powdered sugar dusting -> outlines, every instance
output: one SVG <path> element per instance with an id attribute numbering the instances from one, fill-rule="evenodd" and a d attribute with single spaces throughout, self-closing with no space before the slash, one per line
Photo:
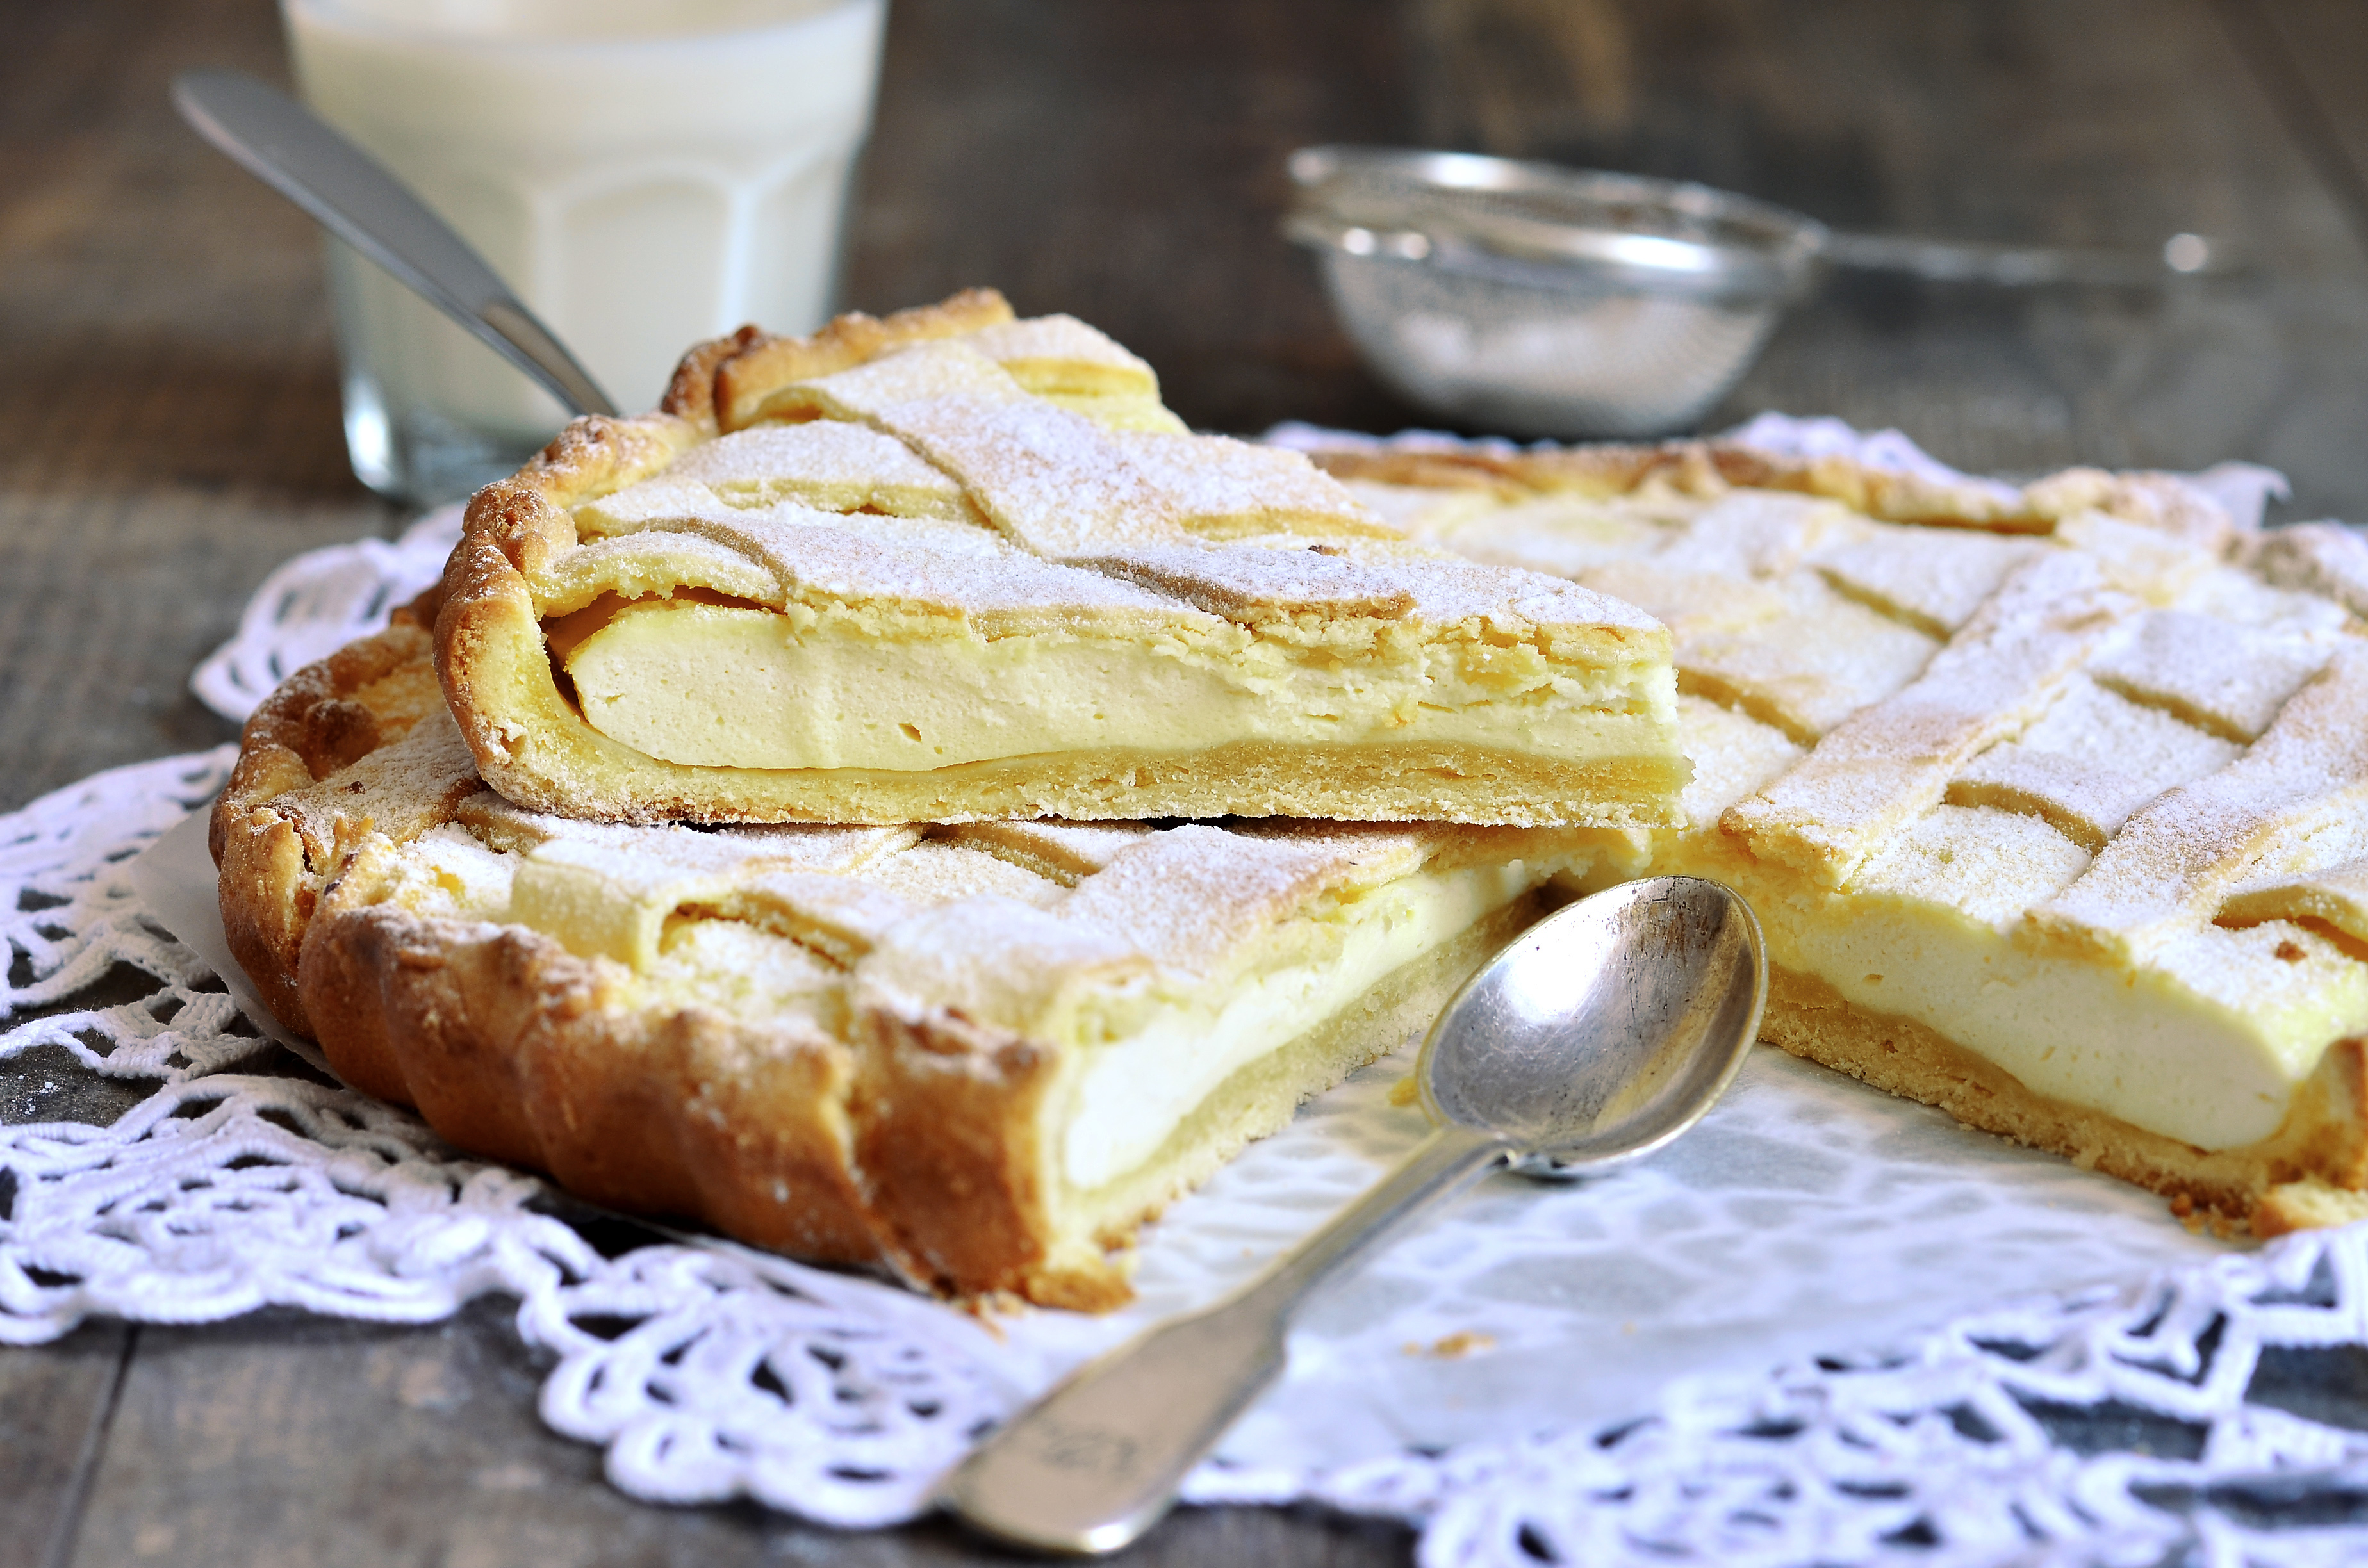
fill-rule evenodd
<path id="1" fill-rule="evenodd" d="M 1373 571 L 1356 562 L 1309 551 L 1227 549 L 1199 543 L 1134 546 L 1080 562 L 1102 574 L 1178 597 L 1201 609 L 1238 621 L 1249 622 L 1292 614 L 1399 619 L 1414 608 L 1417 597 L 1405 586 L 1404 574 Z"/>
<path id="2" fill-rule="evenodd" d="M 2334 651 L 2332 641 L 2247 627 L 2185 611 L 2153 611 L 2140 618 L 2134 636 L 2122 646 L 2106 651 L 2093 665 L 2094 677 L 2135 700 L 2165 707 L 2187 722 L 2234 741 L 2250 742 L 2267 729 L 2286 699 L 2324 665 Z"/>
<path id="3" fill-rule="evenodd" d="M 2017 568 L 1972 623 L 1907 687 L 1853 716 L 1824 736 L 1803 763 L 1762 791 L 1729 809 L 1721 824 L 1752 844 L 1756 851 L 1810 870 L 1828 882 L 1844 881 L 1886 834 L 1940 801 L 1950 779 L 1975 755 L 2037 717 L 2101 639 L 2137 608 L 2134 601 L 2101 587 L 2095 564 L 2071 552 L 2051 553 Z"/>
<path id="4" fill-rule="evenodd" d="M 990 896 L 1005 897 L 1040 908 L 1052 906 L 1066 891 L 1062 884 L 1012 860 L 953 842 L 925 841 L 873 867 L 867 876 L 876 884 L 916 903 L 938 903 Z"/>
<path id="5" fill-rule="evenodd" d="M 2283 834 L 2300 832 L 2368 810 L 2368 650 L 2346 649 L 2287 704 L 2269 731 L 2232 766 L 2160 797 L 2134 817 L 2080 880 L 2033 915 L 2041 927 L 2134 951 L 2150 938 L 2208 917 L 2218 898 Z"/>
<path id="6" fill-rule="evenodd" d="M 444 820 L 460 799 L 479 790 L 474 760 L 449 711 L 439 705 L 399 740 L 368 753 L 347 767 L 311 786 L 280 798 L 274 806 L 292 822 L 317 862 L 332 852 L 341 835 L 374 829 L 400 842 L 415 837 Z"/>
<path id="7" fill-rule="evenodd" d="M 2241 754 L 2242 747 L 2182 722 L 2158 707 L 2135 703 L 2084 676 L 2075 676 L 2053 709 L 2020 736 L 1978 756 L 1949 788 L 1951 803 L 1991 805 L 2040 816 L 2091 852 L 2102 847 L 2135 812 L 2159 794 L 2223 768 Z"/>
<path id="8" fill-rule="evenodd" d="M 1171 542 L 1185 538 L 1178 502 L 1121 458 L 1110 434 L 1082 415 L 1041 401 L 994 403 L 957 395 L 903 402 L 876 414 L 877 421 L 962 482 L 985 514 L 1016 543 L 1047 560 L 1063 561 L 1100 553 L 1116 544 Z"/>
<path id="9" fill-rule="evenodd" d="M 894 350 L 857 367 L 794 385 L 780 402 L 786 411 L 827 418 L 879 423 L 888 408 L 918 401 L 954 398 L 972 404 L 1028 402 L 1028 395 L 1008 372 L 959 340 L 935 340 Z"/>
<path id="10" fill-rule="evenodd" d="M 1154 830 L 1134 823 L 1075 823 L 1042 821 L 1016 821 L 969 824 L 939 830 L 950 840 L 1009 858 L 1064 885 L 1074 886 L 1079 880 L 1103 869 L 1116 854 L 1148 836 Z"/>
<path id="11" fill-rule="evenodd" d="M 727 861 L 755 859 L 849 873 L 879 856 L 895 851 L 917 840 L 916 828 L 813 824 L 746 825 L 710 829 L 667 824 L 643 826 L 575 819 L 520 808 L 489 790 L 481 789 L 457 804 L 452 818 L 496 850 L 523 855 L 549 843 L 563 842 L 597 849 L 695 860 L 712 854 Z"/>
<path id="12" fill-rule="evenodd" d="M 1198 975 L 1213 974 L 1257 940 L 1259 931 L 1347 875 L 1360 858 L 1353 841 L 1248 836 L 1199 824 L 1168 829 L 1121 853 L 1072 893 L 1063 912 L 1069 920 L 1096 923 L 1117 932 L 1164 968 Z"/>
<path id="13" fill-rule="evenodd" d="M 981 355 L 1003 366 L 1050 367 L 1057 372 L 1085 370 L 1109 384 L 1147 393 L 1156 393 L 1156 380 L 1151 366 L 1099 330 L 1070 315 L 1058 313 L 999 324 L 968 335 L 962 342 Z"/>
<path id="14" fill-rule="evenodd" d="M 598 874 L 622 895 L 641 902 L 664 894 L 680 899 L 679 889 L 693 882 L 703 887 L 735 884 L 765 871 L 792 869 L 848 874 L 865 863 L 863 829 L 817 826 L 708 832 L 669 825 L 641 827 L 603 824 L 606 833 L 557 832 L 529 852 L 529 858 L 539 864 L 567 866 Z"/>
<path id="15" fill-rule="evenodd" d="M 842 513 L 868 508 L 894 515 L 968 517 L 973 514 L 959 485 L 893 437 L 860 423 L 818 419 L 797 425 L 767 425 L 728 434 L 684 453 L 662 476 L 628 488 L 578 511 L 608 518 L 628 514 L 662 516 L 664 506 L 674 504 L 666 485 L 699 484 L 726 504 L 744 508 L 788 500 Z"/>
<path id="16" fill-rule="evenodd" d="M 684 525 L 729 542 L 778 574 L 787 597 L 825 603 L 881 605 L 984 620 L 1013 616 L 1074 621 L 1109 618 L 1169 623 L 1192 612 L 1174 598 L 1092 572 L 1049 562 L 1010 545 L 988 530 L 965 524 L 837 516 L 785 505 L 724 520 Z"/>
<path id="17" fill-rule="evenodd" d="M 1174 497 L 1186 528 L 1212 539 L 1268 532 L 1395 535 L 1389 528 L 1338 481 L 1316 468 L 1302 454 L 1220 437 L 1140 431 L 1113 432 L 1113 442 L 1129 463 Z"/>
<path id="18" fill-rule="evenodd" d="M 2231 925 L 2276 920 L 2291 922 L 2317 921 L 2359 941 L 2368 941 L 2368 858 L 2352 858 L 2303 875 L 2285 874 L 2258 879 L 2233 891 L 2214 918 Z"/>
<path id="19" fill-rule="evenodd" d="M 2250 542 L 2249 563 L 2272 585 L 2315 592 L 2344 605 L 2354 616 L 2368 617 L 2368 540 L 2359 527 L 2328 521 L 2296 525 L 2260 534 Z"/>
<path id="20" fill-rule="evenodd" d="M 1930 634 L 1945 638 L 1965 624 L 2013 568 L 2047 546 L 2028 539 L 1967 530 L 1945 531 L 1893 525 L 1870 525 L 1882 532 L 1818 550 L 1810 562 L 1839 586 Z"/>
<path id="21" fill-rule="evenodd" d="M 687 904 L 818 943 L 835 962 L 858 963 L 900 923 L 926 909 L 941 912 L 927 927 L 943 947 L 924 967 L 943 979 L 1010 960 L 1011 931 L 996 926 L 1015 907 L 1028 910 L 1027 931 L 1060 934 L 1026 960 L 1028 994 L 1046 993 L 1092 971 L 1135 972 L 1152 968 L 1195 981 L 1223 969 L 1332 888 L 1374 885 L 1417 872 L 1434 849 L 1474 830 L 1335 824 L 1248 824 L 1237 830 L 1194 824 L 993 823 L 944 828 L 635 826 L 575 821 L 522 810 L 482 790 L 448 813 L 490 847 L 532 864 L 591 873 L 600 886 L 576 888 L 571 896 L 612 900 L 646 924 Z M 1529 856 L 1542 879 L 1573 849 L 1564 835 L 1512 831 L 1488 841 L 1512 859 Z M 908 1003 L 953 1006 L 1002 983 L 977 977 L 945 979 L 949 992 L 917 988 L 911 953 L 896 962 Z"/>
<path id="22" fill-rule="evenodd" d="M 1446 628 L 1486 623 L 1524 635 L 1534 627 L 1652 631 L 1650 619 L 1570 583 L 1400 546 L 1384 562 L 1334 561 L 1358 540 L 1375 545 L 1399 538 L 1341 484 L 1295 452 L 1208 436 L 1113 429 L 1026 392 L 1000 362 L 1124 384 L 1149 369 L 1094 329 L 1067 318 L 1045 318 L 910 347 L 791 389 L 778 405 L 808 423 L 743 430 L 691 450 L 665 473 L 579 509 L 580 525 L 592 532 L 673 531 L 707 539 L 743 552 L 777 574 L 781 595 L 901 602 L 939 613 L 1093 615 L 1099 612 L 1193 608 L 1254 625 L 1294 618 L 1381 617 Z M 830 517 L 864 508 L 905 518 L 985 518 L 993 530 L 919 532 L 865 517 Z M 1276 546 L 1295 535 L 1332 540 L 1313 552 Z"/>

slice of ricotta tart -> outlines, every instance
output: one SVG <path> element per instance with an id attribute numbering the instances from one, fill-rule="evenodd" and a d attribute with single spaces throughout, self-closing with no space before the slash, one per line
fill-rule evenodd
<path id="1" fill-rule="evenodd" d="M 691 1217 L 752 1243 L 828 1262 L 882 1262 L 934 1291 L 1099 1310 L 1127 1300 L 1124 1256 L 1139 1224 L 1317 1091 L 1422 1029 L 1470 971 L 1595 864 L 1601 835 L 1582 830 L 1286 822 L 1219 825 L 1024 822 L 921 826 L 604 824 L 525 810 L 486 789 L 446 710 L 417 699 L 427 680 L 427 638 L 416 617 L 295 676 L 256 716 L 212 825 L 232 947 L 285 1024 L 317 1040 L 340 1076 L 363 1090 L 414 1107 L 461 1148 L 546 1171 L 585 1199 L 618 1208 Z"/>
<path id="2" fill-rule="evenodd" d="M 1773 985 L 1765 1038 L 1977 1126 L 2059 1152 L 2263 1233 L 2368 1215 L 2368 541 L 2332 525 L 2250 533 L 2180 480 L 2077 471 L 2026 487 L 1695 444 L 1501 457 L 1452 450 L 1337 452 L 1323 460 L 1409 531 L 1490 561 L 1559 573 L 1653 608 L 1673 630 L 1686 749 L 1695 764 L 1684 829 L 1630 834 L 1599 877 L 1680 872 L 1714 877 L 1746 893 L 1765 927 Z"/>
<path id="3" fill-rule="evenodd" d="M 1015 322 L 998 297 L 980 293 L 881 321 L 848 317 L 811 338 L 732 340 L 694 352 L 662 412 L 635 421 L 581 420 L 522 473 L 478 494 L 450 566 L 438 654 L 444 688 L 485 781 L 521 805 L 601 820 L 871 824 L 1048 816 L 1076 820 L 1243 815 L 1507 824 L 1670 825 L 1683 779 L 1668 631 L 1643 610 L 1560 576 L 1465 558 L 1406 538 L 1299 454 L 1186 431 L 1161 407 L 1150 369 L 1101 334 L 1065 317 Z"/>

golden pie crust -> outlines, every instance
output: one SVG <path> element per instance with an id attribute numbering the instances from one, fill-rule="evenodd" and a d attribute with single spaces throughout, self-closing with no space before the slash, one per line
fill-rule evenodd
<path id="1" fill-rule="evenodd" d="M 484 778 L 514 801 L 568 814 L 621 821 L 902 823 L 1037 816 L 1090 819 L 1244 814 L 1538 825 L 1668 824 L 1682 778 L 1664 630 L 1626 604 L 1543 574 L 1478 564 L 1402 540 L 1297 454 L 1181 432 L 1140 361 L 1067 317 L 1015 322 L 1000 296 L 981 290 L 882 320 L 847 316 L 806 339 L 744 333 L 693 350 L 655 415 L 578 421 L 526 469 L 472 500 L 435 631 L 442 686 Z M 977 706 L 1030 702 L 988 657 L 1137 657 L 1144 676 L 1110 676 L 1107 699 L 1081 699 L 1076 722 L 1107 726 L 1079 739 L 1049 718 L 998 742 L 998 718 L 940 743 L 929 714 L 855 713 L 822 740 L 790 733 L 825 711 L 812 641 L 825 634 L 891 668 L 927 653 L 979 663 Z M 724 680 L 631 664 L 687 649 L 692 635 L 731 638 Z M 773 468 L 700 488 L 677 479 L 727 447 Z M 1135 711 L 1133 680 L 1174 676 L 1175 723 Z M 595 648 L 629 661 L 622 691 L 581 682 Z M 782 470 L 794 432 L 850 437 Z M 885 699 L 826 688 L 860 710 Z M 617 656 L 620 637 L 666 628 Z M 733 447 L 771 431 L 770 448 Z"/>
<path id="2" fill-rule="evenodd" d="M 988 824 L 950 827 L 696 829 L 598 824 L 523 811 L 484 788 L 448 712 L 433 700 L 427 634 L 434 592 L 390 628 L 293 676 L 256 714 L 211 826 L 230 943 L 282 1023 L 319 1041 L 335 1071 L 359 1089 L 417 1108 L 443 1137 L 471 1152 L 543 1171 L 590 1202 L 698 1220 L 747 1242 L 823 1262 L 885 1265 L 920 1288 L 1100 1311 L 1128 1300 L 1124 1255 L 1137 1226 L 1253 1139 L 1283 1126 L 1301 1100 L 1421 1029 L 1475 966 L 1541 911 L 1550 878 L 1590 865 L 1595 848 L 1572 834 L 1497 828 Z M 1379 900 L 1413 869 L 1469 868 L 1489 877 L 1526 855 L 1520 888 L 1216 1084 L 1151 1158 L 1082 1193 L 1063 1187 L 1058 1096 L 1078 1093 L 1077 1049 L 1025 1025 L 1035 998 L 1108 977 L 1164 986 L 1257 959 L 1312 902 Z M 572 868 L 656 867 L 746 853 L 689 892 L 656 894 L 655 930 L 674 945 L 690 925 L 723 928 L 730 968 L 636 967 L 516 918 L 523 892 L 454 897 L 482 864 L 554 855 Z M 768 984 L 767 963 L 793 977 L 785 1002 L 729 994 Z M 953 861 L 972 903 L 928 903 Z M 920 937 L 895 935 L 918 912 L 940 920 Z M 1010 885 L 1043 907 L 978 896 Z"/>
<path id="3" fill-rule="evenodd" d="M 1682 828 L 1637 824 L 1554 836 L 1554 851 L 1588 885 L 1669 869 L 1720 877 L 1750 896 L 1771 941 L 1767 1040 L 1958 1118 L 2163 1192 L 2179 1210 L 2267 1233 L 2368 1217 L 2368 545 L 2328 526 L 2250 534 L 2175 477 L 2078 470 L 2019 487 L 1687 442 L 1513 455 L 1400 449 L 1319 453 L 1320 464 L 1414 540 L 1484 562 L 1560 576 L 1644 607 L 1669 629 L 1691 778 Z M 373 637 L 295 676 L 256 714 L 211 832 L 231 943 L 275 1011 L 360 1087 L 412 1105 L 461 1146 L 544 1169 L 596 1202 L 699 1217 L 745 1239 L 823 1260 L 884 1263 L 929 1289 L 1099 1309 L 1125 1297 L 1121 1248 L 1139 1221 L 1338 1073 L 1404 1039 L 1534 902 L 1513 903 L 1374 988 L 1363 1010 L 1309 1034 L 1216 1096 L 1191 1153 L 1082 1207 L 1046 1187 L 1040 1115 L 1059 1052 L 957 1006 L 879 1003 L 840 1018 L 653 1001 L 615 966 L 517 922 L 446 910 L 421 871 L 438 833 L 518 834 L 524 814 L 558 808 L 631 821 L 781 814 L 776 802 L 669 793 L 653 776 L 603 795 L 505 771 L 504 703 L 539 681 L 557 692 L 530 578 L 580 542 L 569 508 L 662 472 L 700 444 L 779 413 L 800 387 L 903 344 L 965 335 L 1006 319 L 999 300 L 974 295 L 879 323 L 850 318 L 807 340 L 745 333 L 693 351 L 658 417 L 577 423 L 520 477 L 480 494 L 444 585 Z M 1979 985 L 1954 994 L 1930 976 L 1961 960 L 2009 967 L 2033 993 L 2100 975 L 2130 994 L 2066 1050 L 2192 1013 L 2182 1059 L 2128 1050 L 2084 1085 L 2035 1051 L 2018 1057 Z M 939 796 L 829 797 L 812 809 L 856 822 L 1044 812 L 1048 801 L 1018 789 L 951 811 Z M 1514 851 L 1471 828 L 1445 832 L 1465 856 Z M 1019 826 L 933 829 L 955 850 Z M 1305 760 L 1276 762 L 1265 789 L 1286 791 Z"/>

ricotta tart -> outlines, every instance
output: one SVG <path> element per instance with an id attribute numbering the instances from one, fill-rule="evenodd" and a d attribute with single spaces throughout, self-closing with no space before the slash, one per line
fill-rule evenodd
<path id="1" fill-rule="evenodd" d="M 1340 451 L 1322 460 L 1375 507 L 1423 538 L 1493 562 L 1556 573 L 1651 608 L 1673 630 L 1686 750 L 1695 764 L 1684 829 L 1628 833 L 1598 878 L 1679 871 L 1720 879 L 1745 893 L 1764 925 L 1773 984 L 1764 1038 L 1975 1125 L 2071 1156 L 2265 1233 L 2368 1214 L 2368 542 L 2333 524 L 2249 533 L 2178 479 L 2075 471 L 2028 487 L 1893 474 L 1839 460 L 1797 463 L 1736 447 L 1687 445 L 1497 457 L 1452 449 Z"/>
<path id="2" fill-rule="evenodd" d="M 232 948 L 286 1025 L 317 1039 L 338 1074 L 363 1090 L 414 1107 L 458 1146 L 545 1171 L 588 1200 L 698 1219 L 752 1243 L 825 1261 L 885 1263 L 925 1289 L 1099 1311 L 1126 1300 L 1122 1253 L 1141 1221 L 1332 1081 L 1423 1028 L 1469 972 L 1595 863 L 1600 832 L 1278 821 L 1224 825 L 1011 822 L 922 827 L 799 824 L 699 828 L 584 822 L 519 808 L 486 788 L 433 686 L 422 613 L 290 680 L 250 722 L 235 773 L 212 822 Z"/>
<path id="3" fill-rule="evenodd" d="M 1299 454 L 1186 432 L 1160 404 L 1150 368 L 1099 333 L 1065 316 L 1015 322 L 999 296 L 978 292 L 882 321 L 847 317 L 806 340 L 743 335 L 693 351 L 657 415 L 580 421 L 517 477 L 479 493 L 450 566 L 437 655 L 445 689 L 485 783 L 532 808 L 615 821 L 899 823 L 1042 816 L 1100 820 L 1234 814 L 1518 824 L 1667 825 L 1683 781 L 1667 631 L 1642 610 L 1556 575 L 1472 560 L 1407 540 Z"/>

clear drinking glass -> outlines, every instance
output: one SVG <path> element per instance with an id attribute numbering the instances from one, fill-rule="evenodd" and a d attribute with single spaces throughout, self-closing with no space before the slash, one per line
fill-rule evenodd
<path id="1" fill-rule="evenodd" d="M 887 0 L 281 0 L 297 82 L 311 108 L 382 161 L 472 244 L 628 413 L 653 408 L 682 351 L 750 320 L 778 332 L 807 332 L 835 307 L 851 176 L 871 120 Z M 345 426 L 354 472 L 374 490 L 418 505 L 451 498 L 513 470 L 564 424 L 564 411 L 528 378 L 341 242 L 329 241 L 329 270 L 342 366 Z"/>

